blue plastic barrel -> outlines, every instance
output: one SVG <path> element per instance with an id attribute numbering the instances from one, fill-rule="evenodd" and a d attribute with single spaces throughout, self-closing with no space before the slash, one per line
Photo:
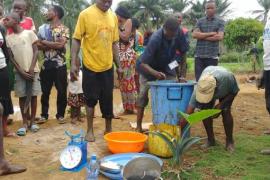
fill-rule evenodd
<path id="1" fill-rule="evenodd" d="M 192 95 L 195 83 L 194 81 L 190 81 L 186 83 L 179 83 L 173 80 L 160 80 L 162 81 L 157 81 L 149 82 L 151 94 L 151 99 L 153 123 L 156 124 L 165 123 L 173 125 L 178 125 L 180 116 L 178 115 L 178 111 L 180 111 L 185 112 L 190 100 L 191 96 Z"/>

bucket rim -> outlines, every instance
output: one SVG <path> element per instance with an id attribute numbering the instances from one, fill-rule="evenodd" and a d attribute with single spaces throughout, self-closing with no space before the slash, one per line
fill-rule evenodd
<path id="1" fill-rule="evenodd" d="M 197 82 L 193 80 L 189 80 L 187 83 L 182 83 L 174 82 L 174 80 L 159 80 L 155 81 L 151 81 L 147 83 L 148 85 L 153 86 L 167 86 L 165 87 L 170 86 L 195 86 L 193 85 L 197 84 Z"/>

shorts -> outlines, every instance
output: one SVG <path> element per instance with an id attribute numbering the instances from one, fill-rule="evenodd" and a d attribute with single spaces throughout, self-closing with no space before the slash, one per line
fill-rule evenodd
<path id="1" fill-rule="evenodd" d="M 137 107 L 144 108 L 147 106 L 149 101 L 148 92 L 150 88 L 150 86 L 148 84 L 149 80 L 147 79 L 142 75 L 139 76 L 139 81 L 140 87 L 139 94 L 137 98 L 137 102 L 136 103 Z M 167 76 L 167 80 L 174 80 L 177 78 L 172 76 Z"/>
<path id="2" fill-rule="evenodd" d="M 81 107 L 85 105 L 85 101 L 84 94 L 82 93 L 79 94 L 75 94 L 69 93 L 68 98 L 68 102 L 67 102 L 69 106 L 77 108 Z"/>
<path id="3" fill-rule="evenodd" d="M 82 86 L 85 98 L 86 105 L 89 107 L 94 108 L 98 101 L 100 105 L 100 109 L 102 113 L 102 117 L 108 119 L 112 119 L 113 117 L 113 96 L 114 76 L 114 72 L 113 68 L 103 72 L 94 72 L 84 67 L 83 69 L 83 73 Z"/>
<path id="4" fill-rule="evenodd" d="M 15 72 L 15 84 L 14 86 L 15 96 L 20 98 L 22 97 L 26 97 L 27 95 L 27 80 L 26 80 L 17 72 Z M 34 75 L 34 79 L 32 83 L 32 96 L 36 96 L 41 95 L 41 88 L 39 76 L 39 73 L 35 73 Z"/>
<path id="5" fill-rule="evenodd" d="M 149 81 L 142 75 L 140 75 L 139 78 L 139 82 L 140 86 L 139 93 L 137 98 L 137 102 L 136 103 L 137 107 L 145 108 L 147 105 L 149 101 L 148 92 L 150 88 L 150 86 L 148 84 Z"/>

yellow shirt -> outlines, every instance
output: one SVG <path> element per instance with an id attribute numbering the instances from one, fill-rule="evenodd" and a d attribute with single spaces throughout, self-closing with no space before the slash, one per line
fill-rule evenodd
<path id="1" fill-rule="evenodd" d="M 92 71 L 97 72 L 102 72 L 112 68 L 113 60 L 113 55 L 112 46 L 113 42 L 119 41 L 118 27 L 118 23 L 116 15 L 110 10 L 106 12 L 101 11 L 96 5 L 92 5 L 80 13 L 78 20 L 73 37 L 76 39 L 81 40 L 81 44 L 83 57 L 83 62 L 84 66 Z"/>

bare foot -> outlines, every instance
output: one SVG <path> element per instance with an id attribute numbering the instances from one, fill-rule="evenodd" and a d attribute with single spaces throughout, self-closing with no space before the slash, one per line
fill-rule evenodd
<path id="1" fill-rule="evenodd" d="M 211 142 L 207 140 L 207 142 L 205 144 L 201 145 L 201 148 L 206 149 L 216 145 L 215 141 Z"/>
<path id="2" fill-rule="evenodd" d="M 226 146 L 226 150 L 231 153 L 233 153 L 235 149 L 234 144 L 232 143 L 228 143 Z"/>
<path id="3" fill-rule="evenodd" d="M 85 140 L 89 142 L 94 142 L 95 140 L 94 133 L 92 132 L 88 132 L 85 137 Z"/>
<path id="4" fill-rule="evenodd" d="M 104 136 L 105 135 L 112 132 L 111 130 L 105 130 L 104 132 Z"/>
<path id="5" fill-rule="evenodd" d="M 137 127 L 135 130 L 137 132 L 143 133 L 144 132 L 142 128 Z"/>
<path id="6" fill-rule="evenodd" d="M 18 165 L 12 165 L 7 162 L 8 161 L 2 160 L 4 161 L 0 162 L 0 176 L 11 174 L 20 173 L 26 171 L 26 168 L 22 166 Z"/>

